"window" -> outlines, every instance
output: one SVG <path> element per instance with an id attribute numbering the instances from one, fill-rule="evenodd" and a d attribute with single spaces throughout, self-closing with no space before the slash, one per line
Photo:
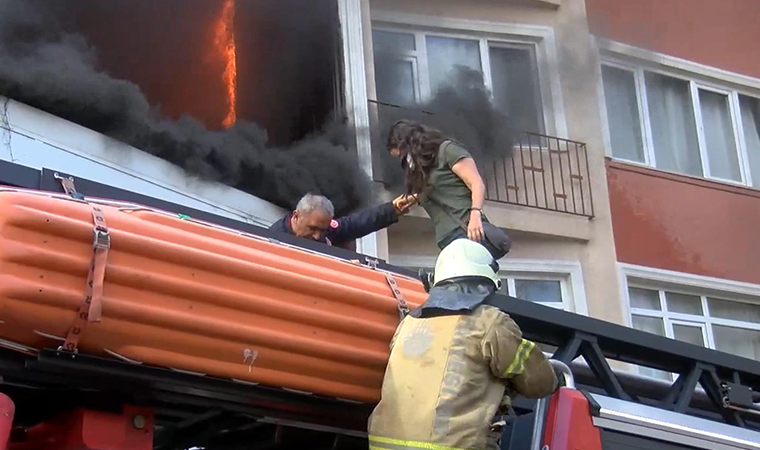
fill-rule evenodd
<path id="1" fill-rule="evenodd" d="M 760 187 L 760 99 L 740 94 L 737 90 L 718 88 L 698 80 L 606 61 L 601 68 L 604 99 L 611 152 L 613 157 L 649 165 L 673 172 Z"/>
<path id="2" fill-rule="evenodd" d="M 645 73 L 645 82 L 653 145 L 658 167 L 668 170 L 694 175 L 702 175 L 702 166 L 690 90 L 688 82 L 657 74 Z"/>
<path id="3" fill-rule="evenodd" d="M 754 186 L 760 187 L 760 100 L 742 95 L 739 95 L 739 101 L 742 120 L 744 142 L 748 155 L 750 168 L 750 172 L 753 176 Z"/>
<path id="4" fill-rule="evenodd" d="M 631 312 L 631 321 L 634 328 L 682 341 L 715 349 L 747 358 L 760 360 L 760 301 L 756 304 L 699 294 L 692 290 L 688 293 L 678 292 L 678 288 L 656 289 L 645 287 L 636 287 L 637 284 L 629 283 L 628 290 Z"/>
<path id="5" fill-rule="evenodd" d="M 542 109 L 540 102 L 540 94 L 534 54 L 525 48 L 494 44 L 489 49 L 489 57 L 492 74 L 492 90 L 495 102 L 512 121 L 512 126 L 517 129 L 527 131 L 541 132 L 545 131 Z"/>
<path id="6" fill-rule="evenodd" d="M 405 106 L 430 100 L 440 88 L 450 84 L 459 67 L 468 68 L 482 73 L 485 85 L 493 94 L 494 104 L 511 119 L 513 127 L 522 131 L 545 133 L 544 110 L 538 74 L 535 44 L 488 39 L 471 36 L 448 35 L 418 31 L 413 32 L 381 29 L 375 28 L 373 32 L 373 38 L 377 95 L 379 101 Z"/>
<path id="7" fill-rule="evenodd" d="M 373 31 L 373 37 L 376 59 L 381 59 L 376 55 L 388 55 L 382 58 L 384 63 L 376 67 L 376 86 L 378 98 L 387 102 L 404 106 L 415 104 L 419 98 L 419 91 L 417 81 L 417 61 L 415 52 L 416 48 L 415 35 L 405 33 L 393 33 L 381 31 Z"/>
<path id="8" fill-rule="evenodd" d="M 697 345 L 704 346 L 751 359 L 760 360 L 760 304 L 714 297 L 710 295 L 699 295 L 692 289 L 689 293 L 677 292 L 677 288 L 658 289 L 646 287 L 639 287 L 634 283 L 629 283 L 628 288 L 632 326 L 637 329 Z"/>
<path id="9" fill-rule="evenodd" d="M 621 282 L 632 328 L 751 359 L 760 360 L 760 285 L 738 282 L 625 264 L 619 264 L 621 271 Z M 673 374 L 639 366 L 639 373 L 658 378 L 673 380 Z"/>
<path id="10" fill-rule="evenodd" d="M 482 73 L 482 64 L 478 40 L 452 38 L 436 36 L 426 36 L 424 41 L 426 45 L 430 87 L 430 91 L 433 95 L 441 88 L 450 83 L 457 67 L 465 67 Z"/>
<path id="11" fill-rule="evenodd" d="M 502 279 L 503 286 L 501 291 L 505 294 L 544 305 L 554 307 L 561 309 L 565 308 L 567 293 L 567 289 L 564 278 L 551 279 L 544 276 L 531 279 L 525 279 L 524 276 L 508 276 Z"/>
<path id="12" fill-rule="evenodd" d="M 501 276 L 502 284 L 501 293 L 507 295 L 564 310 L 569 303 L 569 289 L 567 285 L 566 276 L 547 276 L 543 274 L 528 274 L 522 273 L 518 275 L 510 275 L 508 272 L 502 271 Z M 404 268 L 417 272 L 424 267 L 406 266 Z"/>
<path id="13" fill-rule="evenodd" d="M 609 66 L 602 66 L 602 71 L 604 94 L 608 116 L 610 133 L 613 137 L 611 144 L 613 153 L 616 157 L 637 162 L 644 162 L 644 145 L 642 133 L 641 120 L 637 98 L 636 82 L 633 72 Z"/>
<path id="14" fill-rule="evenodd" d="M 704 146 L 706 151 L 711 173 L 714 177 L 735 181 L 741 181 L 742 177 L 739 169 L 738 148 L 731 117 L 729 95 L 704 89 L 698 89 L 700 106 L 700 112 L 702 117 L 704 138 Z"/>
<path id="15" fill-rule="evenodd" d="M 587 309 L 585 301 L 585 291 L 581 266 L 579 262 L 565 261 L 525 260 L 503 259 L 499 261 L 502 283 L 501 293 L 540 304 L 581 314 L 587 314 Z M 391 255 L 391 263 L 417 272 L 421 268 L 432 269 L 436 263 L 434 258 L 397 255 Z"/>

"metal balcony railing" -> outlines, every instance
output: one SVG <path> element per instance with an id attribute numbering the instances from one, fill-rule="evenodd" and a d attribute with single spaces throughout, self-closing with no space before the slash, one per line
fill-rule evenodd
<path id="1" fill-rule="evenodd" d="M 486 185 L 486 199 L 491 201 L 517 205 L 582 216 L 590 218 L 594 217 L 594 205 L 591 187 L 587 148 L 585 143 L 534 133 L 524 133 L 516 146 L 512 156 L 496 159 L 483 168 Z"/>

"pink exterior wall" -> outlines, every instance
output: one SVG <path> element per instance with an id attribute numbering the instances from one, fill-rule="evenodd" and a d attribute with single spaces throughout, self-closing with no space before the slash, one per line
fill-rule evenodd
<path id="1" fill-rule="evenodd" d="M 594 35 L 726 70 L 760 78 L 760 59 L 757 55 L 756 43 L 760 41 L 760 27 L 757 22 L 760 17 L 760 0 L 585 0 L 590 29 Z"/>
<path id="2" fill-rule="evenodd" d="M 618 260 L 625 263 L 760 284 L 760 191 L 706 181 L 608 160 L 608 180 L 615 242 Z"/>

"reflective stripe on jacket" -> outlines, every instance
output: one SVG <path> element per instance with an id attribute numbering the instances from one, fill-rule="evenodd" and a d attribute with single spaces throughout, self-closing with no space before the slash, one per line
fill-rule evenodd
<path id="1" fill-rule="evenodd" d="M 550 395 L 557 388 L 557 380 L 553 370 L 540 349 L 533 343 L 523 339 L 520 329 L 507 314 L 492 306 L 482 304 L 473 313 L 464 315 L 446 315 L 428 318 L 406 317 L 398 328 L 391 343 L 391 352 L 383 383 L 381 400 L 369 420 L 370 449 L 383 450 L 427 449 L 432 450 L 477 450 L 494 448 L 499 437 L 489 430 L 505 395 L 521 394 L 532 399 Z"/>

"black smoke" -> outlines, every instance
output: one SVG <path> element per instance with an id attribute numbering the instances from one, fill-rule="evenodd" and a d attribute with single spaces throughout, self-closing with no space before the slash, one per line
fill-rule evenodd
<path id="1" fill-rule="evenodd" d="M 509 117 L 493 103 L 491 93 L 486 89 L 482 72 L 463 66 L 455 66 L 450 72 L 448 83 L 436 91 L 430 101 L 417 105 L 397 105 L 386 103 L 378 104 L 379 125 L 372 129 L 375 162 L 380 166 L 382 171 L 379 178 L 394 190 L 398 190 L 403 184 L 403 173 L 399 166 L 399 161 L 389 156 L 385 148 L 387 135 L 393 123 L 400 119 L 411 119 L 442 131 L 444 135 L 460 142 L 465 146 L 479 165 L 485 165 L 497 159 L 511 156 L 514 146 L 523 131 L 512 128 L 517 119 Z M 375 53 L 375 71 L 378 84 L 386 83 L 393 79 L 393 54 Z"/>
<path id="2" fill-rule="evenodd" d="M 176 164 L 195 176 L 225 183 L 287 208 L 292 208 L 301 196 L 308 192 L 319 192 L 332 199 L 338 213 L 345 213 L 365 203 L 370 193 L 369 182 L 360 169 L 354 152 L 349 150 L 347 128 L 339 122 L 325 124 L 321 132 L 316 132 L 289 146 L 275 147 L 268 145 L 267 133 L 254 123 L 240 121 L 231 129 L 223 131 L 208 130 L 198 121 L 187 115 L 175 120 L 168 119 L 153 107 L 137 85 L 129 81 L 114 78 L 98 67 L 96 54 L 82 35 L 71 32 L 61 26 L 52 4 L 33 0 L 0 0 L 0 94 L 102 133 Z"/>

